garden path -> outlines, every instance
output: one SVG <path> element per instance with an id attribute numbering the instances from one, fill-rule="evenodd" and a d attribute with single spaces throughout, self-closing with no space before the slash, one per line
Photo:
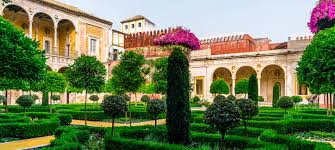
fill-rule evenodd
<path id="1" fill-rule="evenodd" d="M 50 144 L 50 141 L 54 139 L 54 136 L 44 136 L 46 137 L 41 137 L 28 139 L 10 142 L 4 143 L 0 143 L 0 150 L 10 150 L 27 149 L 45 146 Z M 87 121 L 87 125 L 89 126 L 102 127 L 111 127 L 112 123 L 103 122 L 95 121 Z M 144 122 L 132 123 L 132 126 L 139 126 L 150 125 L 154 125 L 154 121 L 146 121 Z M 72 120 L 72 125 L 84 125 L 84 120 Z M 161 119 L 156 121 L 158 125 L 165 124 L 165 119 Z M 129 126 L 129 124 L 125 124 L 115 123 L 115 126 Z"/>

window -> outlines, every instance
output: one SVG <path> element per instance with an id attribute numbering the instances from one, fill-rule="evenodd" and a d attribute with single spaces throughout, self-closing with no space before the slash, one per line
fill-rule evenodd
<path id="1" fill-rule="evenodd" d="M 112 60 L 118 60 L 118 50 L 117 49 L 113 49 L 113 56 Z"/>
<path id="2" fill-rule="evenodd" d="M 138 27 L 141 27 L 143 25 L 140 23 L 138 23 Z"/>
<path id="3" fill-rule="evenodd" d="M 204 94 L 203 91 L 203 78 L 198 78 L 194 81 L 196 82 L 195 85 L 196 95 L 203 95 Z"/>
<path id="4" fill-rule="evenodd" d="M 128 30 L 128 25 L 125 25 L 125 30 Z"/>
<path id="5" fill-rule="evenodd" d="M 90 51 L 88 52 L 92 53 L 95 53 L 97 48 L 97 39 L 93 38 L 91 38 L 90 41 Z"/>
<path id="6" fill-rule="evenodd" d="M 50 43 L 47 39 L 44 43 L 44 48 L 46 53 L 49 54 L 50 54 Z"/>
<path id="7" fill-rule="evenodd" d="M 135 24 L 132 24 L 131 27 L 134 28 L 135 28 Z"/>

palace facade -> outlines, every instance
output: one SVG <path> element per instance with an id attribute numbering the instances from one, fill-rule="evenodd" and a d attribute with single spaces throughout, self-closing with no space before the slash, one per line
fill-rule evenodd
<path id="1" fill-rule="evenodd" d="M 121 22 L 121 32 L 112 28 L 113 23 L 85 12 L 75 7 L 58 2 L 54 0 L 12 0 L 12 2 L 4 5 L 0 5 L 0 14 L 19 28 L 28 36 L 40 42 L 40 48 L 46 51 L 48 69 L 59 72 L 64 72 L 67 66 L 73 63 L 74 59 L 83 54 L 96 56 L 101 61 L 105 64 L 108 69 L 108 75 L 111 75 L 111 70 L 118 62 L 120 55 L 126 50 L 130 50 L 141 48 L 146 58 L 153 59 L 168 55 L 168 53 L 160 51 L 155 47 L 153 42 L 155 38 L 164 34 L 177 30 L 172 28 L 161 30 L 155 30 L 156 27 L 154 23 L 143 16 L 138 15 L 125 20 Z M 295 68 L 306 47 L 312 40 L 312 36 L 294 37 L 288 38 L 288 41 L 280 43 L 274 43 L 268 38 L 254 38 L 247 34 L 235 35 L 201 39 L 201 49 L 192 51 L 190 55 L 190 69 L 193 88 L 192 93 L 192 97 L 196 96 L 211 101 L 214 97 L 210 92 L 210 86 L 213 81 L 219 78 L 223 78 L 228 84 L 230 89 L 230 93 L 239 97 L 244 97 L 235 93 L 234 89 L 236 84 L 240 79 L 249 78 L 251 74 L 256 74 L 259 83 L 258 87 L 259 95 L 265 98 L 265 103 L 271 104 L 273 87 L 275 82 L 280 82 L 280 92 L 281 96 L 285 96 L 301 95 L 304 99 L 311 94 L 305 86 L 298 84 Z M 15 92 L 10 98 L 9 104 L 14 104 L 16 99 L 21 93 Z M 78 95 L 70 96 L 70 103 L 82 102 L 82 100 L 76 100 Z M 62 97 L 61 103 L 65 103 L 65 93 Z"/>

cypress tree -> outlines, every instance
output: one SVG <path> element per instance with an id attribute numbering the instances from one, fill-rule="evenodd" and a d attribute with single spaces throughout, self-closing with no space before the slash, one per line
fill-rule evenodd
<path id="1" fill-rule="evenodd" d="M 248 88 L 248 99 L 250 99 L 254 101 L 256 105 L 258 102 L 258 83 L 257 78 L 255 74 L 252 74 L 249 79 Z"/>
<path id="2" fill-rule="evenodd" d="M 277 107 L 277 103 L 279 99 L 279 93 L 280 95 L 279 91 L 280 89 L 280 85 L 277 81 L 274 85 L 273 90 L 273 96 L 272 107 L 276 108 Z"/>
<path id="3" fill-rule="evenodd" d="M 167 120 L 166 118 L 168 133 L 168 142 L 176 144 L 182 144 L 186 145 L 190 143 L 189 133 L 190 134 L 189 128 L 190 124 L 190 112 L 191 114 L 189 103 L 190 81 L 189 67 L 189 63 L 187 58 L 180 48 L 176 47 L 168 59 L 167 90 Z"/>

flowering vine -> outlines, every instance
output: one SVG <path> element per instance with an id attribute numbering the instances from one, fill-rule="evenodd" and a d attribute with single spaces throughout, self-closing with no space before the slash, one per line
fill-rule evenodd
<path id="1" fill-rule="evenodd" d="M 157 38 L 154 41 L 155 44 L 161 46 L 180 45 L 188 48 L 192 50 L 196 50 L 200 49 L 200 42 L 198 38 L 189 30 L 184 28 L 181 28 L 174 32 L 168 33 Z"/>
<path id="2" fill-rule="evenodd" d="M 321 0 L 315 7 L 312 12 L 311 16 L 310 21 L 308 24 L 309 28 L 310 28 L 311 32 L 315 33 L 324 28 L 325 27 L 330 27 L 333 25 L 333 21 L 335 18 L 335 2 L 332 0 Z"/>

